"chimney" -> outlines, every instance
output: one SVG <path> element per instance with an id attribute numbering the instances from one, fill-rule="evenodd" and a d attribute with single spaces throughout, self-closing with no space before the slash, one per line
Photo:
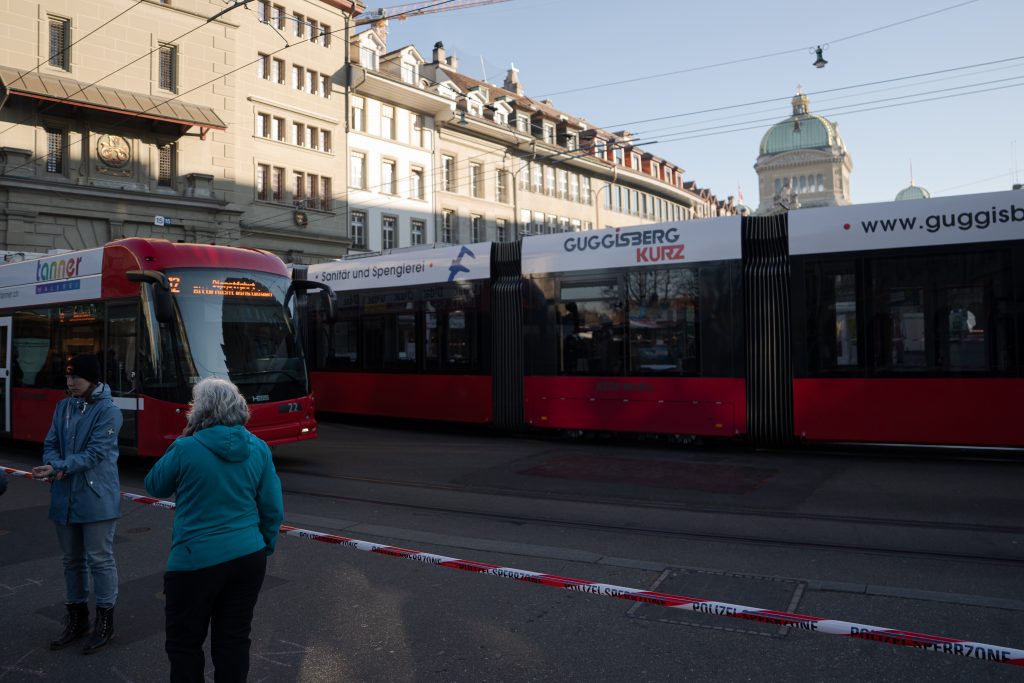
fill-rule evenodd
<path id="1" fill-rule="evenodd" d="M 524 90 L 518 78 L 518 69 L 511 63 L 503 84 L 504 89 L 513 92 L 517 95 L 524 95 Z"/>
<path id="2" fill-rule="evenodd" d="M 454 55 L 447 58 L 446 62 L 452 71 L 458 71 L 458 57 Z"/>
<path id="3" fill-rule="evenodd" d="M 445 51 L 444 47 L 443 42 L 439 41 L 435 43 L 433 50 L 433 63 L 439 65 L 443 65 L 445 62 Z"/>

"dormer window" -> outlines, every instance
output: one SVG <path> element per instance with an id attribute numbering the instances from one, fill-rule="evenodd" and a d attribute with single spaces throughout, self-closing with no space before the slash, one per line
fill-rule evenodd
<path id="1" fill-rule="evenodd" d="M 660 179 L 660 167 L 656 162 L 652 162 L 651 167 L 651 175 L 655 177 L 656 179 Z"/>
<path id="2" fill-rule="evenodd" d="M 378 69 L 378 53 L 372 46 L 366 45 L 360 46 L 360 65 L 367 69 L 376 70 Z"/>
<path id="3" fill-rule="evenodd" d="M 550 144 L 555 144 L 555 124 L 545 122 L 542 129 L 543 133 L 543 141 Z"/>
<path id="4" fill-rule="evenodd" d="M 507 125 L 507 113 L 499 109 L 494 109 L 494 122 L 503 125 Z"/>
<path id="5" fill-rule="evenodd" d="M 522 132 L 529 133 L 530 131 L 530 120 L 528 116 L 524 115 L 517 115 L 516 121 L 517 125 L 517 129 Z"/>
<path id="6" fill-rule="evenodd" d="M 409 84 L 415 84 L 417 77 L 417 68 L 415 63 L 411 61 L 403 61 L 401 67 L 401 77 L 403 82 Z"/>
<path id="7" fill-rule="evenodd" d="M 641 167 L 641 158 L 639 154 L 631 154 L 631 164 L 633 169 L 639 171 Z"/>

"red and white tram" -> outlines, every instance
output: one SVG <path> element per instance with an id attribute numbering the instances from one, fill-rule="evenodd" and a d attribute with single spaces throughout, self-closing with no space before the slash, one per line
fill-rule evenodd
<path id="1" fill-rule="evenodd" d="M 332 324 L 312 306 L 307 337 L 321 410 L 343 413 L 493 424 L 500 427 L 739 437 L 760 445 L 808 441 L 1024 448 L 1024 431 L 1015 420 L 1016 399 L 1024 395 L 1024 193 L 1016 191 L 922 200 L 799 210 L 769 217 L 735 217 L 529 237 L 515 244 L 480 244 L 394 253 L 310 267 L 310 278 L 338 291 L 340 318 Z"/>
<path id="2" fill-rule="evenodd" d="M 305 362 L 286 306 L 293 283 L 284 264 L 270 253 L 250 249 L 173 243 L 164 240 L 132 238 L 115 241 L 100 248 L 60 253 L 0 266 L 0 409 L 4 434 L 17 439 L 41 442 L 47 433 L 55 404 L 65 396 L 63 368 L 67 358 L 80 353 L 97 353 L 105 379 L 125 417 L 120 440 L 126 452 L 158 457 L 181 431 L 193 383 L 206 376 L 229 377 L 245 395 L 252 409 L 249 429 L 272 445 L 315 437 L 316 427 Z"/>

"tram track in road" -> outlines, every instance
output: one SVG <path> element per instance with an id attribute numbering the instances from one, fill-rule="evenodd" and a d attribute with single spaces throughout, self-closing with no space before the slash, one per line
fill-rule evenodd
<path id="1" fill-rule="evenodd" d="M 980 553 L 889 547 L 879 545 L 802 540 L 744 534 L 660 528 L 648 526 L 570 520 L 520 513 L 506 513 L 446 505 L 438 505 L 330 492 L 288 485 L 283 489 L 286 494 L 316 497 L 423 512 L 458 515 L 520 525 L 531 524 L 613 533 L 624 533 L 712 542 L 863 553 L 868 554 L 1011 565 L 1024 566 L 1024 558 Z M 688 505 L 587 496 L 551 495 L 513 490 L 326 474 L 287 470 L 288 474 L 374 485 L 480 495 L 496 495 L 558 503 L 562 502 L 691 513 L 739 516 L 751 518 L 881 526 L 899 528 L 1024 536 L 1024 528 L 999 525 L 945 523 L 933 521 L 745 509 L 720 506 Z"/>

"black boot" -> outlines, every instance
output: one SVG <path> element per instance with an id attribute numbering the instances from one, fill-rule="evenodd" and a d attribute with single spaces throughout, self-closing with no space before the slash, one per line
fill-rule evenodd
<path id="1" fill-rule="evenodd" d="M 63 633 L 55 640 L 51 641 L 50 646 L 51 650 L 57 650 L 62 649 L 76 640 L 89 631 L 89 612 L 87 603 L 71 603 L 66 605 L 67 609 L 67 615 L 65 621 L 65 627 Z"/>
<path id="2" fill-rule="evenodd" d="M 109 642 L 112 637 L 114 632 L 113 615 L 113 607 L 96 607 L 96 618 L 92 637 L 83 649 L 83 654 L 91 654 L 101 649 Z"/>

